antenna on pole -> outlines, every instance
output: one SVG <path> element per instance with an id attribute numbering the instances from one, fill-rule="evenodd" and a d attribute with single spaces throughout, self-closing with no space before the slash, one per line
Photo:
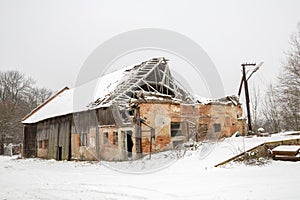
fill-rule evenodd
<path id="1" fill-rule="evenodd" d="M 254 73 L 257 71 L 258 71 L 258 69 L 262 66 L 264 62 L 260 62 L 254 69 L 247 79 L 247 82 L 253 74 Z"/>
<path id="2" fill-rule="evenodd" d="M 254 73 L 257 71 L 258 71 L 258 69 L 262 66 L 264 62 L 260 62 L 252 72 L 247 79 L 248 81 L 253 74 Z M 239 88 L 238 92 L 238 96 L 240 96 L 242 88 L 243 82 L 243 75 L 242 77 Z"/>

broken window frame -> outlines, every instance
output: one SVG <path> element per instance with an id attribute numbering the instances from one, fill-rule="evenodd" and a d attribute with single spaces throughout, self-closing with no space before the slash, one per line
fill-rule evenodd
<path id="1" fill-rule="evenodd" d="M 43 149 L 47 149 L 48 147 L 48 140 L 39 140 L 38 143 L 38 148 Z"/>
<path id="2" fill-rule="evenodd" d="M 103 142 L 104 144 L 108 144 L 109 142 L 109 133 L 107 132 L 103 132 Z"/>
<path id="3" fill-rule="evenodd" d="M 113 143 L 114 145 L 118 145 L 118 133 L 119 132 L 115 131 L 113 133 Z"/>
<path id="4" fill-rule="evenodd" d="M 180 122 L 171 122 L 170 125 L 170 129 L 171 137 L 183 136 L 182 125 L 182 123 Z M 177 127 L 174 127 L 175 126 Z"/>

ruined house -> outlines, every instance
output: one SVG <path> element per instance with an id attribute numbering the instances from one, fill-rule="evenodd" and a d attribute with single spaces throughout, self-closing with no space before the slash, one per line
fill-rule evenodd
<path id="1" fill-rule="evenodd" d="M 190 140 L 199 141 L 231 136 L 237 131 L 245 133 L 246 126 L 245 121 L 242 117 L 242 108 L 237 98 L 233 96 L 204 102 L 188 91 L 176 81 L 172 74 L 165 58 L 154 58 L 137 65 L 127 67 L 105 75 L 96 84 L 93 101 L 77 102 L 78 99 L 85 99 L 80 91 L 87 91 L 88 84 L 72 89 L 66 87 L 31 112 L 23 119 L 24 129 L 24 138 L 23 153 L 24 157 L 38 156 L 42 158 L 62 160 L 113 160 L 120 161 L 139 158 L 148 154 L 172 149 Z"/>

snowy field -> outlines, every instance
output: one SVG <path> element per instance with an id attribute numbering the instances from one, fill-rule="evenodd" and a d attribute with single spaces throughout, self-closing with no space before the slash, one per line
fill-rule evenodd
<path id="1" fill-rule="evenodd" d="M 147 158 L 133 162 L 112 163 L 104 162 L 75 162 L 35 159 L 17 159 L 17 156 L 11 157 L 0 156 L 0 199 L 231 199 L 300 199 L 300 162 L 294 162 L 272 161 L 267 164 L 259 166 L 246 166 L 242 164 L 230 164 L 217 168 L 212 166 L 239 153 L 244 149 L 250 148 L 263 142 L 285 138 L 292 138 L 300 136 L 286 136 L 282 133 L 266 138 L 229 138 L 212 146 L 207 151 L 199 150 L 186 152 L 184 158 L 178 159 L 171 153 L 154 154 L 151 160 Z M 116 168 L 122 171 L 114 170 L 110 167 Z"/>

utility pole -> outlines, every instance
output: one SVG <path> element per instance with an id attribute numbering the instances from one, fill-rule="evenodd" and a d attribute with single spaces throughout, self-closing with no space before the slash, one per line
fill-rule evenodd
<path id="1" fill-rule="evenodd" d="M 248 124 L 248 131 L 251 132 L 252 132 L 251 118 L 250 107 L 250 102 L 248 86 L 248 82 L 247 82 L 253 74 L 254 73 L 263 65 L 263 62 L 260 62 L 257 66 L 256 63 L 245 63 L 241 64 L 242 68 L 242 77 L 239 88 L 238 93 L 239 98 L 242 90 L 242 86 L 244 82 L 245 93 L 246 103 L 247 112 Z M 247 78 L 246 76 L 246 71 L 245 67 L 247 66 L 255 66 L 257 67 L 251 72 L 251 73 Z"/>
<path id="2" fill-rule="evenodd" d="M 252 132 L 251 118 L 250 105 L 250 100 L 248 86 L 248 78 L 246 76 L 246 71 L 245 67 L 248 66 L 254 66 L 257 64 L 253 63 L 245 63 L 241 64 L 242 67 L 243 79 L 242 79 L 244 83 L 245 92 L 246 104 L 247 111 L 248 125 L 248 132 Z"/>

